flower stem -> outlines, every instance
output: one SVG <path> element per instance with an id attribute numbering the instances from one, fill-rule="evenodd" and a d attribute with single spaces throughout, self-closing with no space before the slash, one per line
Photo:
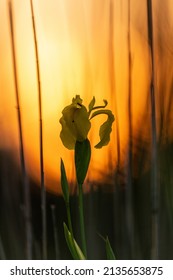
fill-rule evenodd
<path id="1" fill-rule="evenodd" d="M 79 209 L 80 223 L 81 239 L 82 245 L 82 249 L 83 253 L 87 259 L 87 252 L 86 243 L 85 230 L 84 219 L 83 204 L 83 197 L 82 184 L 80 184 L 78 185 L 79 195 Z"/>
<path id="2" fill-rule="evenodd" d="M 74 238 L 72 225 L 71 216 L 70 207 L 69 203 L 66 203 L 67 218 L 68 220 L 68 226 L 72 237 Z"/>

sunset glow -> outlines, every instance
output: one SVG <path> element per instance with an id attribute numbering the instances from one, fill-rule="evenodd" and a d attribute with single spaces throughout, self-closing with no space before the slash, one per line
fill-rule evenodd
<path id="1" fill-rule="evenodd" d="M 93 120 L 93 125 L 89 136 L 92 147 L 92 157 L 89 172 L 89 178 L 99 181 L 103 179 L 103 173 L 108 172 L 108 166 L 116 167 L 116 119 L 118 115 L 120 134 L 121 152 L 126 147 L 128 131 L 127 118 L 128 71 L 127 26 L 127 8 L 122 9 L 122 5 L 126 6 L 126 1 L 117 1 L 113 7 L 114 15 L 114 35 L 111 39 L 114 47 L 115 74 L 113 78 L 115 82 L 115 91 L 113 96 L 111 95 L 110 80 L 110 61 L 109 57 L 110 41 L 110 1 L 90 0 L 57 0 L 43 1 L 33 0 L 34 7 L 40 65 L 43 114 L 43 143 L 45 178 L 47 187 L 56 193 L 60 174 L 60 160 L 62 156 L 66 167 L 69 180 L 74 178 L 73 153 L 63 147 L 59 135 L 61 128 L 59 121 L 62 109 L 69 104 L 76 94 L 80 95 L 86 107 L 94 95 L 99 105 L 104 99 L 108 100 L 109 108 L 113 111 L 115 118 L 110 144 L 99 151 L 93 147 L 98 143 L 98 129 L 103 119 Z M 30 5 L 29 1 L 13 0 L 14 24 L 18 77 L 25 151 L 27 171 L 38 182 L 40 177 L 39 168 L 39 134 L 38 101 L 37 81 L 33 34 Z M 0 147 L 14 151 L 16 155 L 16 163 L 19 158 L 19 149 L 18 126 L 17 121 L 11 46 L 9 27 L 8 0 L 1 0 L 0 5 L 0 100 L 0 126 L 1 132 Z M 142 115 L 143 110 L 146 103 L 146 97 L 148 93 L 151 72 L 150 67 L 150 58 L 147 37 L 146 8 L 142 10 L 139 18 L 138 14 L 140 7 L 144 1 L 134 1 L 135 7 L 132 14 L 131 33 L 132 63 L 132 114 L 134 131 Z M 140 17 L 144 18 L 141 25 Z M 111 158 L 108 157 L 111 150 Z"/>

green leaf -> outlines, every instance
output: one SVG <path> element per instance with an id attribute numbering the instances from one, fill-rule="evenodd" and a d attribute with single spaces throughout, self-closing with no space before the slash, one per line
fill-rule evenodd
<path id="1" fill-rule="evenodd" d="M 91 150 L 90 143 L 88 139 L 85 140 L 81 142 L 77 141 L 76 140 L 75 149 L 75 161 L 76 175 L 78 184 L 80 184 L 82 185 L 84 181 L 88 170 L 91 154 Z"/>
<path id="2" fill-rule="evenodd" d="M 100 127 L 99 133 L 100 141 L 95 147 L 96 148 L 101 148 L 109 143 L 110 139 L 110 134 L 112 130 L 112 123 L 113 123 L 115 119 L 114 116 L 110 110 L 99 110 L 95 112 L 94 112 L 91 117 L 90 119 L 91 119 L 96 116 L 100 114 L 105 114 L 109 117 L 107 119 Z"/>
<path id="3" fill-rule="evenodd" d="M 80 248 L 75 240 L 72 236 L 72 235 L 68 229 L 65 223 L 64 224 L 64 232 L 66 241 L 69 249 L 73 258 L 73 259 L 78 260 L 85 260 L 84 254 L 82 252 Z"/>
<path id="4" fill-rule="evenodd" d="M 67 179 L 66 174 L 65 168 L 62 158 L 61 160 L 61 185 L 64 199 L 66 203 L 69 203 L 69 188 Z"/>
<path id="5" fill-rule="evenodd" d="M 115 256 L 109 241 L 108 236 L 105 241 L 106 243 L 106 251 L 107 259 L 110 260 L 116 260 Z"/>

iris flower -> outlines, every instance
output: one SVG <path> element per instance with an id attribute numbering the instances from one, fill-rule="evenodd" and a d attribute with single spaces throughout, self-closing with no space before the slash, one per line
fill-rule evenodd
<path id="1" fill-rule="evenodd" d="M 88 109 L 82 104 L 82 100 L 78 94 L 76 97 L 72 99 L 72 103 L 64 108 L 62 112 L 62 116 L 60 119 L 60 124 L 62 125 L 62 129 L 60 133 L 60 137 L 64 146 L 69 149 L 74 149 L 76 141 L 82 142 L 87 138 L 89 131 L 91 127 L 91 119 L 101 114 L 107 114 L 107 119 L 100 127 L 99 131 L 100 141 L 94 148 L 100 148 L 108 144 L 110 140 L 110 134 L 112 130 L 112 124 L 114 121 L 114 116 L 110 110 L 104 109 L 107 105 L 107 101 L 103 100 L 105 105 L 99 106 L 94 107 L 95 103 L 95 96 L 91 101 L 88 107 Z"/>

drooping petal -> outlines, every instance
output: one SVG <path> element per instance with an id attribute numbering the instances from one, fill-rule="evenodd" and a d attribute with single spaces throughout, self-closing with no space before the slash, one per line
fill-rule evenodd
<path id="1" fill-rule="evenodd" d="M 66 123 L 63 117 L 60 120 L 61 126 L 62 124 L 62 129 L 60 133 L 60 137 L 64 146 L 69 149 L 74 149 L 76 141 L 76 139 L 74 135 L 69 128 Z"/>
<path id="2" fill-rule="evenodd" d="M 109 117 L 107 119 L 100 127 L 99 133 L 100 141 L 96 146 L 95 144 L 95 148 L 101 148 L 109 143 L 110 139 L 110 134 L 112 130 L 112 123 L 113 123 L 115 119 L 114 116 L 110 110 L 99 110 L 95 112 L 94 112 L 91 117 L 90 119 L 91 119 L 96 116 L 100 114 L 105 114 Z"/>
<path id="3" fill-rule="evenodd" d="M 92 110 L 94 110 L 104 108 L 106 107 L 108 103 L 107 100 L 104 99 L 104 101 L 103 99 L 104 105 L 96 106 L 95 107 L 93 106 Z"/>
<path id="4" fill-rule="evenodd" d="M 68 105 L 70 106 L 65 107 L 63 111 L 62 112 L 63 116 L 62 118 L 71 135 L 76 139 L 77 135 L 76 127 L 74 123 L 75 110 L 76 111 L 80 109 L 78 109 L 73 105 Z"/>

